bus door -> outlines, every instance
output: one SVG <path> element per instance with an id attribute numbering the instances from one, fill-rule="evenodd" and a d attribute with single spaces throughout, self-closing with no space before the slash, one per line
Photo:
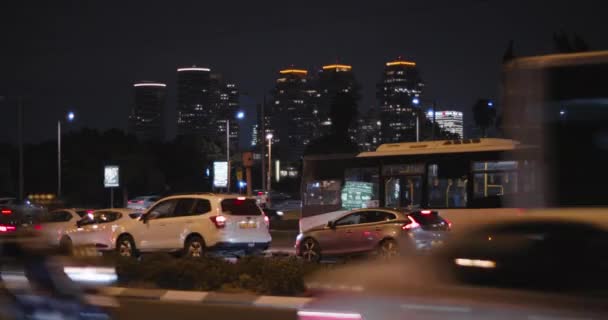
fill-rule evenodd
<path id="1" fill-rule="evenodd" d="M 423 175 L 400 175 L 394 176 L 384 177 L 384 206 L 393 208 L 404 207 L 420 207 L 422 199 L 423 181 Z"/>

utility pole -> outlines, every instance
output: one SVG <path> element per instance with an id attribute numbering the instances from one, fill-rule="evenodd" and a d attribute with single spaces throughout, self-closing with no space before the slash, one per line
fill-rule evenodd
<path id="1" fill-rule="evenodd" d="M 58 139 L 57 148 L 57 198 L 61 197 L 62 184 L 61 183 L 61 175 L 62 177 L 61 170 L 62 167 L 61 162 L 61 121 L 60 119 L 57 123 L 57 141 Z"/>
<path id="2" fill-rule="evenodd" d="M 18 176 L 18 196 L 19 200 L 24 200 L 24 172 L 23 139 L 23 98 L 19 96 L 17 105 L 18 141 L 18 158 L 19 163 Z"/>
<path id="3" fill-rule="evenodd" d="M 266 96 L 264 93 L 263 98 L 263 102 L 261 106 L 261 123 L 260 127 L 261 127 L 260 131 L 258 135 L 258 139 L 261 143 L 260 142 L 261 148 L 261 165 L 262 171 L 261 169 L 262 175 L 262 190 L 266 190 L 266 179 L 265 156 L 266 151 L 265 140 L 266 131 L 265 124 L 265 110 L 266 100 Z"/>
<path id="4" fill-rule="evenodd" d="M 228 118 L 226 121 L 226 143 L 227 143 L 226 147 L 227 167 L 227 185 L 226 190 L 227 188 L 227 193 L 230 193 L 231 172 L 230 159 L 230 121 Z"/>

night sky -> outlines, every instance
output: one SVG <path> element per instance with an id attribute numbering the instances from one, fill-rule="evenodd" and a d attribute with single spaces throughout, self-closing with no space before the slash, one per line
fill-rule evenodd
<path id="1" fill-rule="evenodd" d="M 29 143 L 54 138 L 56 122 L 66 110 L 76 110 L 78 120 L 71 128 L 90 127 L 103 129 L 126 128 L 128 111 L 133 99 L 132 82 L 140 80 L 165 81 L 169 87 L 168 108 L 175 109 L 176 67 L 193 65 L 209 67 L 237 83 L 249 104 L 261 101 L 263 94 L 271 89 L 278 70 L 291 64 L 311 70 L 336 61 L 352 65 L 356 76 L 363 87 L 362 110 L 375 104 L 375 84 L 379 79 L 385 62 L 400 55 L 407 59 L 416 61 L 426 84 L 425 98 L 437 100 L 442 107 L 468 112 L 476 99 L 482 97 L 497 98 L 501 58 L 510 38 L 515 41 L 516 55 L 548 54 L 552 49 L 552 33 L 561 29 L 579 34 L 595 49 L 608 49 L 607 26 L 601 0 L 555 1 L 518 0 L 512 1 L 443 1 L 435 0 L 413 1 L 365 1 L 361 5 L 348 1 L 159 1 L 6 1 L 0 2 L 0 95 L 10 98 L 1 103 L 0 142 L 14 142 L 16 138 L 15 111 L 12 97 L 24 96 L 26 101 L 25 138 Z M 175 133 L 173 110 L 169 132 Z M 249 109 L 249 122 L 254 119 Z"/>

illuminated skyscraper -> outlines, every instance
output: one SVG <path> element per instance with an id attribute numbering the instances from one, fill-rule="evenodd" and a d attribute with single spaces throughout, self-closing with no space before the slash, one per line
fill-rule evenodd
<path id="1" fill-rule="evenodd" d="M 414 62 L 397 59 L 399 60 L 386 62 L 382 79 L 377 86 L 377 96 L 379 104 L 382 143 L 387 143 L 407 141 L 415 141 L 415 134 L 416 118 L 420 110 L 413 102 L 414 99 L 419 97 L 422 93 L 424 85 Z"/>
<path id="2" fill-rule="evenodd" d="M 160 141 L 164 139 L 165 132 L 164 127 L 164 116 L 166 101 L 166 84 L 163 83 L 143 81 L 133 84 L 134 92 L 134 103 L 129 116 L 129 132 L 135 134 L 139 140 L 146 141 L 154 140 L 155 141 Z"/>
<path id="3" fill-rule="evenodd" d="M 280 71 L 273 92 L 273 98 L 272 102 L 265 110 L 265 117 L 267 120 L 266 133 L 273 133 L 273 143 L 276 147 L 276 151 L 283 160 L 290 161 L 296 161 L 301 157 L 305 148 L 313 138 L 317 127 L 317 120 L 315 116 L 316 106 L 315 102 L 316 92 L 310 85 L 308 77 L 308 71 L 300 69 L 291 68 Z"/>
<path id="4" fill-rule="evenodd" d="M 194 66 L 194 67 L 181 68 L 177 69 L 178 76 L 177 79 L 177 130 L 178 134 L 195 134 L 200 133 L 209 135 L 214 133 L 214 127 L 211 123 L 210 119 L 213 114 L 212 105 L 212 97 L 210 87 L 211 85 L 210 68 L 202 68 Z"/>
<path id="5" fill-rule="evenodd" d="M 352 70 L 352 66 L 340 64 L 324 65 L 318 74 L 316 87 L 318 88 L 318 101 L 315 113 L 319 123 L 319 130 L 317 131 L 319 135 L 327 134 L 331 125 L 331 121 L 329 114 L 333 100 L 338 93 L 342 93 L 351 94 L 354 101 L 360 100 L 360 88 L 355 78 Z"/>

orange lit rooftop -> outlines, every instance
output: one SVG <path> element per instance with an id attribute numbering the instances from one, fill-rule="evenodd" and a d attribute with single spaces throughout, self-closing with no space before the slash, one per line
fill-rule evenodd
<path id="1" fill-rule="evenodd" d="M 414 62 L 409 61 L 398 60 L 396 61 L 387 62 L 386 65 L 387 66 L 396 66 L 400 65 L 407 66 L 416 66 L 416 63 Z"/>
<path id="2" fill-rule="evenodd" d="M 280 74 L 294 74 L 292 73 L 298 74 L 302 74 L 306 75 L 308 72 L 307 70 L 299 69 L 283 69 L 285 70 L 280 70 Z"/>
<path id="3" fill-rule="evenodd" d="M 352 68 L 352 66 L 348 65 L 337 64 L 333 64 L 331 65 L 327 65 L 322 67 L 323 70 L 337 69 L 338 70 L 351 70 Z"/>

